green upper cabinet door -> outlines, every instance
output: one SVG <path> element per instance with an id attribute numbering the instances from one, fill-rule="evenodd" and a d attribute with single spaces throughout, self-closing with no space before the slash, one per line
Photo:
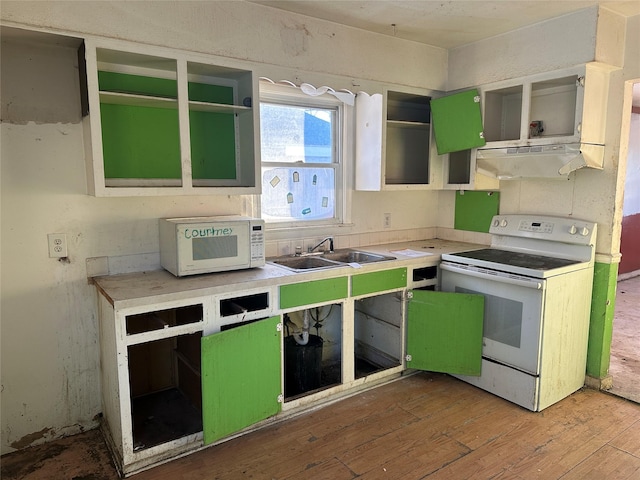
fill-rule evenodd
<path id="1" fill-rule="evenodd" d="M 477 89 L 463 92 L 431 100 L 431 112 L 437 151 L 439 155 L 483 146 L 486 144 L 483 133 L 482 116 L 480 106 L 480 96 Z"/>
<path id="2" fill-rule="evenodd" d="M 423 291 L 414 290 L 408 305 L 407 330 L 407 342 L 408 368 L 455 374 L 479 376 L 481 372 L 484 302 L 484 296 L 475 294 Z"/>
<path id="3" fill-rule="evenodd" d="M 282 407 L 278 399 L 281 392 L 281 365 L 279 315 L 202 338 L 202 367 L 203 433 L 205 445 L 213 442 L 278 413 Z"/>

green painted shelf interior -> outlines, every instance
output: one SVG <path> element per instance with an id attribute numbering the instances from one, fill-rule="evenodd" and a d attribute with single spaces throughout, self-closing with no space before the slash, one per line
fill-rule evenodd
<path id="1" fill-rule="evenodd" d="M 456 192 L 455 207 L 454 228 L 458 230 L 462 230 L 488 233 L 492 217 L 499 213 L 499 192 L 475 191 Z"/>
<path id="2" fill-rule="evenodd" d="M 101 116 L 105 178 L 178 179 L 182 178 L 178 111 L 176 103 L 175 108 L 167 108 L 109 103 L 101 103 Z M 234 113 L 189 110 L 192 168 L 192 177 L 197 180 L 236 179 L 237 173 L 236 165 L 235 122 Z M 98 74 L 100 91 L 138 95 L 154 98 L 177 99 L 177 80 L 101 71 Z M 233 105 L 234 94 L 233 87 L 189 82 L 188 87 L 190 101 L 214 104 Z"/>

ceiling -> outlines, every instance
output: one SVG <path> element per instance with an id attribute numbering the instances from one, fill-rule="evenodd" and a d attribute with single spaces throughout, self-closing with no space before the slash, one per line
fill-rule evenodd
<path id="1" fill-rule="evenodd" d="M 397 0 L 253 0 L 253 2 L 275 8 L 369 31 L 448 49 L 474 42 L 599 4 L 624 16 L 640 15 L 640 1 L 556 0 Z"/>

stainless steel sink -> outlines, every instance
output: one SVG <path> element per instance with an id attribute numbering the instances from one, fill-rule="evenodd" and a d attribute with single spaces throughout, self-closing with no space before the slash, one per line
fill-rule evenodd
<path id="1" fill-rule="evenodd" d="M 281 257 L 270 260 L 270 262 L 287 268 L 296 271 L 322 269 L 342 266 L 343 264 L 325 259 L 320 256 L 289 256 L 287 257 Z"/>
<path id="2" fill-rule="evenodd" d="M 269 262 L 297 272 L 304 271 L 332 268 L 343 266 L 352 263 L 363 264 L 390 260 L 394 260 L 395 257 L 371 253 L 350 249 L 345 249 L 321 254 L 280 257 L 268 260 Z"/>
<path id="3" fill-rule="evenodd" d="M 346 263 L 369 263 L 390 260 L 394 260 L 395 257 L 354 250 L 348 249 L 350 250 L 340 250 L 323 254 L 323 257 L 335 261 Z"/>

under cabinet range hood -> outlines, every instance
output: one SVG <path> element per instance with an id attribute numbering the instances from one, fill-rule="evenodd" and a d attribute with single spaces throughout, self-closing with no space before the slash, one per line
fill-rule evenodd
<path id="1" fill-rule="evenodd" d="M 599 169 L 603 169 L 604 152 L 604 145 L 580 143 L 560 144 L 526 146 L 499 148 L 478 149 L 476 157 L 478 173 L 504 180 L 523 178 L 551 178 L 566 179 L 570 173 L 583 167 Z"/>

